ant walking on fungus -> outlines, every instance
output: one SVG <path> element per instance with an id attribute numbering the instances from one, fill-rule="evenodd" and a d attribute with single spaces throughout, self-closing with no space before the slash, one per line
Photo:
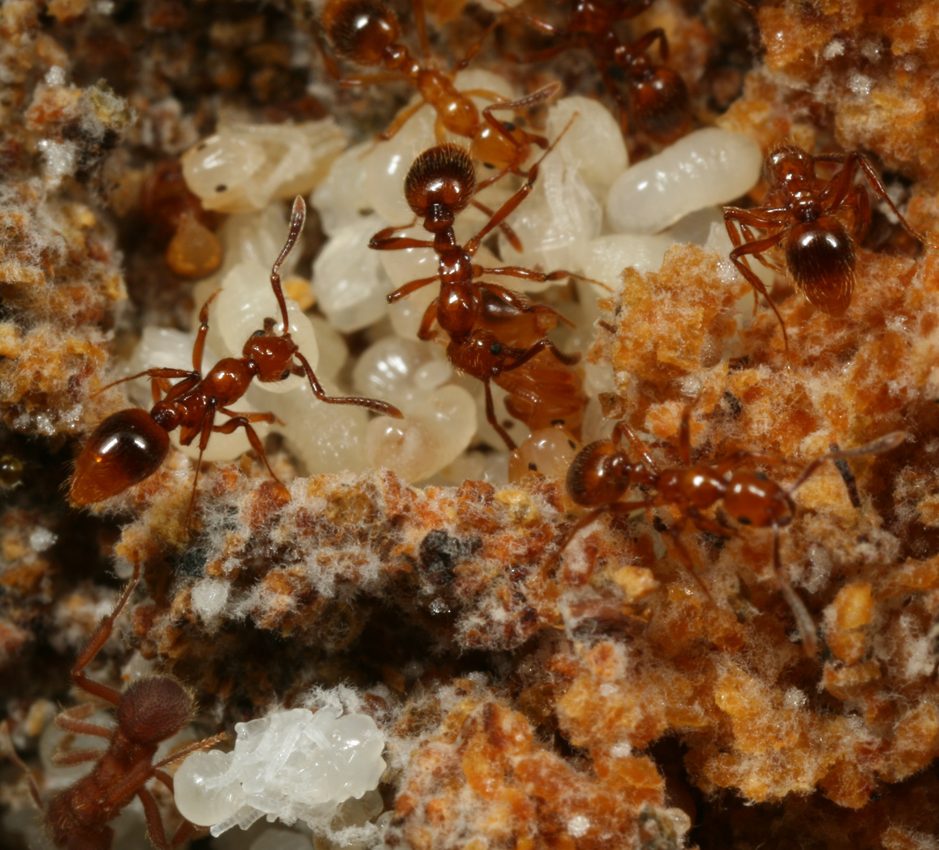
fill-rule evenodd
<path id="1" fill-rule="evenodd" d="M 586 399 L 579 374 L 569 367 L 579 361 L 579 355 L 564 355 L 545 335 L 565 319 L 550 306 L 534 304 L 524 296 L 498 285 L 478 280 L 484 275 L 504 275 L 537 282 L 554 281 L 579 276 L 563 269 L 546 273 L 515 266 L 487 268 L 473 262 L 473 256 L 484 238 L 524 200 L 534 185 L 540 162 L 553 146 L 530 168 L 526 181 L 463 246 L 457 242 L 453 227 L 455 215 L 468 205 L 475 190 L 475 168 L 468 152 L 455 144 L 443 144 L 424 151 L 412 164 L 405 181 L 405 194 L 409 205 L 433 237 L 431 241 L 395 235 L 401 227 L 389 227 L 372 236 L 370 247 L 381 251 L 428 247 L 438 254 L 438 273 L 433 276 L 410 281 L 388 295 L 390 304 L 429 284 L 440 281 L 440 291 L 425 312 L 417 335 L 422 341 L 435 338 L 434 321 L 449 338 L 447 355 L 455 367 L 484 382 L 487 418 L 510 450 L 517 446 L 495 415 L 490 382 L 494 382 L 508 392 L 507 410 L 534 430 L 561 423 L 571 434 L 578 435 Z"/>
<path id="2" fill-rule="evenodd" d="M 554 97 L 561 85 L 553 83 L 517 100 L 506 101 L 497 93 L 483 89 L 459 91 L 453 83 L 453 75 L 416 58 L 400 40 L 400 23 L 388 4 L 379 0 L 328 0 L 321 16 L 322 26 L 336 53 L 358 64 L 384 69 L 380 73 L 341 78 L 339 83 L 348 86 L 391 80 L 407 80 L 416 90 L 423 100 L 403 110 L 379 137 L 382 141 L 392 138 L 425 103 L 436 111 L 436 140 L 443 143 L 449 133 L 469 139 L 472 158 L 498 169 L 498 173 L 478 186 L 477 191 L 509 172 L 519 174 L 534 145 L 546 150 L 548 143 L 544 136 L 528 132 L 515 123 L 499 121 L 493 113 L 529 109 Z M 422 55 L 426 57 L 429 51 L 423 0 L 411 0 L 419 35 Z M 481 40 L 456 66 L 455 71 L 465 68 L 481 47 Z M 495 102 L 479 110 L 471 97 L 485 98 Z M 327 57 L 327 65 L 337 78 L 338 71 Z"/>
<path id="3" fill-rule="evenodd" d="M 44 814 L 47 829 L 54 845 L 65 850 L 111 850 L 114 830 L 108 825 L 136 796 L 143 806 L 149 838 L 158 850 L 170 850 L 190 837 L 194 828 L 185 820 L 171 839 L 167 838 L 156 801 L 145 785 L 154 778 L 173 792 L 173 779 L 164 769 L 193 752 L 213 746 L 225 737 L 224 733 L 187 745 L 154 764 L 153 759 L 159 746 L 182 730 L 192 717 L 192 697 L 179 681 L 170 676 L 155 675 L 139 678 L 122 692 L 87 677 L 85 670 L 96 657 L 111 635 L 115 622 L 139 582 L 140 566 L 135 566 L 134 574 L 122 593 L 114 609 L 101 622 L 72 668 L 71 679 L 78 688 L 114 707 L 117 723 L 113 730 L 86 720 L 96 707 L 96 703 L 86 703 L 57 715 L 56 724 L 68 732 L 102 738 L 109 742 L 106 750 L 79 750 L 57 754 L 55 760 L 60 766 L 94 762 L 91 771 L 43 805 L 36 778 L 16 754 L 11 751 L 12 758 L 26 773 L 33 801 Z"/>
<path id="4" fill-rule="evenodd" d="M 893 432 L 858 448 L 832 451 L 807 463 L 793 484 L 786 488 L 752 467 L 778 461 L 774 458 L 739 452 L 712 463 L 692 463 L 690 440 L 690 408 L 684 409 L 678 443 L 680 465 L 661 469 L 651 457 L 642 441 L 623 421 L 617 424 L 610 439 L 596 441 L 582 448 L 570 465 L 566 481 L 567 492 L 574 503 L 589 509 L 566 533 L 559 544 L 558 559 L 577 533 L 604 513 L 628 514 L 638 510 L 669 505 L 681 515 L 677 526 L 669 529 L 678 551 L 697 583 L 708 592 L 692 568 L 691 559 L 679 536 L 689 525 L 724 538 L 734 532 L 722 515 L 715 519 L 703 512 L 719 505 L 739 525 L 773 529 L 772 562 L 775 581 L 791 610 L 799 630 L 805 654 L 813 658 L 817 651 L 817 634 L 811 615 L 785 576 L 780 557 L 780 530 L 791 523 L 797 509 L 792 495 L 827 461 L 891 451 L 907 439 L 906 432 Z M 628 490 L 637 487 L 652 491 L 649 496 L 621 502 Z M 641 460 L 633 463 L 623 445 L 625 439 Z"/>
<path id="5" fill-rule="evenodd" d="M 263 330 L 257 330 L 244 344 L 242 358 L 225 357 L 204 374 L 201 367 L 208 328 L 208 309 L 216 293 L 203 304 L 199 315 L 200 325 L 192 351 L 193 369 L 153 368 L 115 381 L 100 390 L 142 377 L 150 378 L 154 404 L 149 412 L 135 407 L 112 414 L 94 431 L 77 459 L 70 489 L 71 503 L 82 506 L 112 497 L 153 474 L 160 467 L 169 450 L 169 432 L 180 427 L 180 443 L 189 445 L 198 438 L 199 455 L 189 506 L 190 519 L 203 453 L 213 433 L 229 434 L 243 427 L 253 448 L 276 481 L 260 439 L 252 423 L 277 421 L 272 412 L 248 413 L 232 410 L 230 406 L 243 397 L 253 380 L 276 383 L 293 375 L 306 376 L 316 398 L 325 403 L 360 405 L 381 414 L 401 418 L 400 410 L 386 402 L 364 398 L 328 396 L 311 367 L 291 336 L 286 302 L 281 285 L 280 268 L 295 244 L 304 225 L 306 209 L 302 197 L 294 199 L 287 241 L 271 268 L 270 282 L 280 309 L 282 325 L 278 333 L 274 319 L 265 319 Z M 229 417 L 223 424 L 215 425 L 217 412 Z"/>
<path id="6" fill-rule="evenodd" d="M 750 209 L 724 207 L 725 227 L 734 246 L 729 257 L 756 293 L 764 297 L 779 321 L 787 351 L 788 339 L 785 323 L 765 286 L 749 265 L 748 257 L 752 256 L 767 267 L 779 270 L 779 265 L 763 255 L 781 243 L 785 253 L 785 263 L 798 289 L 810 303 L 832 316 L 841 316 L 850 304 L 855 281 L 856 244 L 864 235 L 870 223 L 870 201 L 865 187 L 854 183 L 859 170 L 878 198 L 884 201 L 910 235 L 922 244 L 924 237 L 913 230 L 889 196 L 884 185 L 869 159 L 862 153 L 812 155 L 793 145 L 782 145 L 774 149 L 766 159 L 764 169 L 769 191 L 761 206 Z M 817 163 L 833 163 L 842 167 L 828 180 L 816 176 Z M 849 227 L 842 219 L 849 216 Z"/>
<path id="7" fill-rule="evenodd" d="M 551 39 L 551 46 L 527 58 L 534 61 L 549 59 L 571 48 L 585 49 L 593 55 L 607 90 L 619 108 L 622 131 L 626 136 L 630 125 L 658 143 L 669 143 L 685 133 L 690 123 L 690 106 L 687 88 L 680 74 L 668 67 L 669 47 L 666 33 L 660 27 L 650 30 L 632 42 L 623 39 L 617 32 L 617 25 L 638 15 L 650 7 L 652 0 L 574 0 L 570 16 L 563 25 L 557 26 L 528 14 L 509 9 L 510 14 L 519 16 L 537 30 Z M 649 55 L 654 47 L 658 49 L 659 63 Z"/>

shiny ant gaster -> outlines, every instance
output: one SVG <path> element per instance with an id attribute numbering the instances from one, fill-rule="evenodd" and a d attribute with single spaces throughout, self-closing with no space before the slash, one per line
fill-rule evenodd
<path id="1" fill-rule="evenodd" d="M 551 46 L 527 58 L 531 60 L 549 59 L 570 48 L 584 49 L 592 54 L 607 90 L 619 107 L 622 130 L 626 136 L 631 122 L 634 128 L 659 143 L 669 143 L 685 133 L 690 123 L 690 106 L 687 88 L 680 74 L 668 67 L 669 47 L 666 35 L 660 27 L 650 30 L 631 43 L 617 33 L 617 24 L 637 16 L 651 5 L 652 0 L 574 0 L 570 15 L 564 24 L 557 26 L 515 9 L 507 10 L 551 38 Z M 654 46 L 658 49 L 659 63 L 649 55 Z"/>
<path id="2" fill-rule="evenodd" d="M 243 397 L 253 380 L 276 383 L 293 375 L 306 376 L 316 398 L 326 403 L 360 405 L 384 415 L 401 418 L 399 409 L 382 401 L 356 397 L 329 397 L 290 334 L 287 307 L 281 284 L 280 269 L 303 229 L 306 209 L 302 197 L 294 200 L 287 240 L 272 268 L 270 280 L 282 317 L 282 331 L 275 332 L 275 321 L 269 318 L 244 344 L 242 358 L 224 357 L 206 373 L 202 372 L 203 353 L 208 329 L 208 310 L 215 293 L 203 304 L 199 315 L 200 325 L 193 348 L 193 369 L 153 368 L 108 384 L 104 389 L 142 377 L 150 378 L 154 404 L 149 412 L 135 407 L 112 414 L 97 427 L 78 457 L 70 488 L 71 503 L 82 506 L 109 498 L 152 475 L 160 467 L 169 450 L 169 432 L 180 427 L 180 443 L 188 445 L 198 438 L 199 458 L 189 506 L 190 517 L 203 453 L 213 432 L 229 434 L 243 427 L 253 448 L 276 480 L 253 422 L 276 422 L 274 414 L 236 412 L 229 407 Z M 217 412 L 230 418 L 221 425 L 214 424 Z M 182 379 L 171 386 L 171 379 Z"/>
<path id="3" fill-rule="evenodd" d="M 191 718 L 193 706 L 190 694 L 176 678 L 163 675 L 145 676 L 132 683 L 122 692 L 87 677 L 84 671 L 95 658 L 111 635 L 116 620 L 139 582 L 140 572 L 138 566 L 114 608 L 101 622 L 72 668 L 71 679 L 78 688 L 114 706 L 117 724 L 112 730 L 84 719 L 96 708 L 96 703 L 87 703 L 57 715 L 56 724 L 68 732 L 108 739 L 107 750 L 80 750 L 56 754 L 56 764 L 67 765 L 95 762 L 90 772 L 43 804 L 37 783 L 31 772 L 13 751 L 12 757 L 26 773 L 34 802 L 44 814 L 47 830 L 54 845 L 63 850 L 111 850 L 114 830 L 108 825 L 136 796 L 143 806 L 150 841 L 160 850 L 170 850 L 191 836 L 194 827 L 184 821 L 170 841 L 167 837 L 156 802 L 146 783 L 155 778 L 173 792 L 173 781 L 163 768 L 186 757 L 190 753 L 213 746 L 226 736 L 219 735 L 190 744 L 154 764 L 153 759 L 159 746 L 182 730 Z"/>
<path id="4" fill-rule="evenodd" d="M 383 140 L 391 139 L 425 103 L 436 111 L 436 140 L 443 143 L 447 132 L 469 139 L 472 158 L 498 169 L 498 173 L 478 186 L 477 191 L 508 172 L 519 173 L 534 145 L 546 150 L 548 143 L 545 137 L 527 131 L 513 123 L 499 121 L 493 113 L 497 111 L 516 111 L 530 108 L 555 96 L 561 87 L 555 82 L 517 100 L 506 101 L 497 93 L 485 90 L 459 91 L 453 83 L 453 74 L 429 65 L 415 57 L 400 40 L 400 23 L 388 4 L 379 0 L 329 0 L 321 15 L 322 26 L 333 49 L 340 55 L 358 64 L 384 69 L 376 74 L 340 78 L 340 84 L 348 86 L 398 79 L 408 80 L 423 100 L 403 110 L 379 137 Z M 411 0 L 423 55 L 429 54 L 423 0 Z M 474 96 L 495 101 L 480 111 L 472 100 Z M 480 43 L 454 69 L 463 69 L 478 51 Z M 327 65 L 337 77 L 338 73 L 327 58 Z"/>
<path id="5" fill-rule="evenodd" d="M 680 465 L 660 469 L 636 434 L 623 421 L 617 424 L 610 439 L 596 441 L 582 448 L 570 465 L 566 481 L 567 492 L 574 503 L 591 509 L 571 527 L 560 542 L 558 558 L 578 532 L 604 513 L 628 514 L 638 509 L 665 506 L 673 507 L 680 515 L 679 524 L 671 529 L 671 535 L 683 560 L 691 569 L 691 558 L 678 536 L 690 524 L 703 531 L 726 538 L 733 531 L 723 518 L 714 519 L 703 512 L 718 505 L 738 524 L 759 528 L 771 528 L 773 532 L 772 557 L 774 577 L 793 614 L 807 655 L 814 657 L 818 649 L 815 625 L 807 609 L 788 581 L 782 569 L 780 553 L 780 530 L 792 522 L 796 509 L 793 495 L 826 461 L 890 451 L 901 444 L 909 436 L 904 432 L 892 432 L 868 444 L 849 450 L 834 450 L 808 463 L 788 489 L 752 467 L 777 460 L 742 452 L 711 463 L 691 463 L 690 408 L 685 408 L 681 422 L 678 450 Z M 649 496 L 621 502 L 627 491 L 636 487 L 652 491 Z M 634 464 L 622 446 L 625 438 L 641 460 Z M 704 588 L 693 569 L 691 575 Z"/>
<path id="6" fill-rule="evenodd" d="M 457 242 L 453 227 L 455 215 L 468 205 L 475 190 L 475 168 L 467 151 L 457 145 L 445 144 L 428 149 L 417 157 L 406 176 L 405 193 L 408 204 L 434 238 L 427 240 L 395 235 L 400 227 L 389 227 L 372 236 L 370 247 L 381 251 L 428 247 L 438 254 L 438 273 L 433 276 L 408 282 L 387 296 L 390 303 L 439 280 L 441 290 L 425 311 L 417 336 L 425 341 L 435 338 L 434 321 L 448 336 L 447 356 L 457 368 L 484 382 L 487 418 L 511 450 L 516 444 L 495 416 L 490 382 L 494 382 L 510 394 L 505 404 L 510 413 L 536 429 L 559 423 L 576 436 L 586 401 L 579 374 L 570 368 L 580 357 L 561 353 L 545 335 L 565 319 L 551 307 L 536 304 L 503 286 L 478 280 L 485 274 L 501 275 L 542 282 L 578 277 L 565 269 L 544 273 L 517 266 L 487 268 L 473 262 L 473 256 L 484 238 L 531 193 L 541 159 L 530 168 L 526 181 L 463 246 Z"/>
<path id="7" fill-rule="evenodd" d="M 753 256 L 765 266 L 779 270 L 779 266 L 763 255 L 782 243 L 786 266 L 798 289 L 810 303 L 832 316 L 841 316 L 850 304 L 855 282 L 856 244 L 863 236 L 870 223 L 870 200 L 864 187 L 854 182 L 859 169 L 877 196 L 885 202 L 909 234 L 922 243 L 924 238 L 911 227 L 892 201 L 869 159 L 862 153 L 812 155 L 792 144 L 775 147 L 766 160 L 764 169 L 769 191 L 761 206 L 750 209 L 725 206 L 723 214 L 727 231 L 734 246 L 729 257 L 756 293 L 764 297 L 778 319 L 788 351 L 788 336 L 784 321 L 764 285 L 749 265 L 748 257 Z M 842 167 L 828 180 L 816 176 L 817 163 L 837 163 Z M 847 214 L 850 219 L 850 227 L 841 219 Z M 754 231 L 764 231 L 760 238 Z"/>

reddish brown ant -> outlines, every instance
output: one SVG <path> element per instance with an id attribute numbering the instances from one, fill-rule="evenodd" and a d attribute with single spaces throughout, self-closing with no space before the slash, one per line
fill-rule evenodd
<path id="1" fill-rule="evenodd" d="M 458 91 L 453 82 L 453 75 L 419 60 L 399 41 L 401 28 L 398 19 L 386 3 L 379 0 L 328 0 L 321 16 L 322 26 L 336 53 L 358 64 L 383 69 L 380 73 L 341 78 L 341 84 L 349 86 L 398 79 L 407 80 L 423 99 L 402 111 L 379 137 L 383 140 L 391 139 L 425 103 L 436 111 L 436 137 L 438 142 L 445 142 L 447 132 L 470 139 L 470 153 L 474 160 L 493 166 L 500 172 L 486 181 L 486 186 L 508 172 L 520 174 L 534 144 L 545 150 L 548 144 L 546 137 L 528 132 L 516 124 L 499 121 L 492 113 L 527 109 L 554 97 L 560 89 L 559 84 L 553 83 L 517 100 L 505 101 L 500 94 L 486 90 Z M 429 52 L 423 0 L 411 0 L 420 40 L 422 55 L 427 56 Z M 480 41 L 457 65 L 454 71 L 465 68 L 482 45 Z M 495 101 L 480 111 L 472 100 L 474 96 Z M 335 76 L 339 73 L 327 62 Z"/>
<path id="2" fill-rule="evenodd" d="M 96 706 L 92 702 L 58 714 L 56 725 L 73 734 L 94 736 L 108 740 L 107 750 L 80 750 L 56 754 L 56 764 L 67 765 L 95 762 L 90 772 L 56 795 L 44 806 L 36 779 L 14 751 L 10 755 L 26 773 L 34 802 L 44 814 L 47 829 L 54 845 L 65 850 L 110 850 L 114 832 L 108 824 L 136 797 L 143 806 L 150 841 L 160 850 L 169 850 L 191 836 L 194 827 L 185 821 L 171 840 L 167 839 L 156 801 L 145 785 L 154 778 L 173 792 L 173 778 L 162 769 L 191 753 L 214 745 L 224 738 L 224 734 L 189 744 L 154 764 L 153 759 L 159 746 L 182 730 L 192 717 L 192 697 L 179 681 L 170 676 L 155 675 L 139 678 L 122 692 L 87 677 L 84 671 L 95 658 L 111 635 L 116 620 L 139 582 L 140 572 L 136 567 L 134 574 L 122 593 L 113 611 L 103 619 L 71 669 L 71 678 L 76 687 L 114 706 L 117 724 L 113 730 L 85 720 Z"/>
<path id="3" fill-rule="evenodd" d="M 631 125 L 658 143 L 669 143 L 685 133 L 690 123 L 690 108 L 687 88 L 680 74 L 668 67 L 669 47 L 666 35 L 660 27 L 650 30 L 632 42 L 626 41 L 617 33 L 617 24 L 635 17 L 652 5 L 650 0 L 574 0 L 570 16 L 563 25 L 557 26 L 511 8 L 510 14 L 518 15 L 552 40 L 551 46 L 528 58 L 534 60 L 550 58 L 570 48 L 585 49 L 593 55 L 607 90 L 619 108 L 624 136 Z M 658 63 L 651 58 L 650 51 L 657 46 L 659 55 Z"/>
<path id="4" fill-rule="evenodd" d="M 793 145 L 782 145 L 775 148 L 766 159 L 764 169 L 769 191 L 761 206 L 750 209 L 724 207 L 725 225 L 734 247 L 729 256 L 739 271 L 758 294 L 764 297 L 778 319 L 788 351 L 788 337 L 784 321 L 763 283 L 749 265 L 747 257 L 752 255 L 766 267 L 781 270 L 778 264 L 763 255 L 781 243 L 784 249 L 786 265 L 797 287 L 807 300 L 829 315 L 841 316 L 849 306 L 855 282 L 856 244 L 863 236 L 870 222 L 870 200 L 864 187 L 854 182 L 859 169 L 877 196 L 886 203 L 908 233 L 922 244 L 924 237 L 913 230 L 891 199 L 869 159 L 862 153 L 812 155 Z M 835 163 L 842 167 L 828 180 L 816 176 L 816 163 Z M 842 219 L 846 213 L 850 219 L 848 227 Z M 754 230 L 765 232 L 758 238 Z"/>
<path id="5" fill-rule="evenodd" d="M 782 571 L 780 552 L 780 530 L 792 522 L 796 509 L 793 495 L 826 461 L 886 452 L 899 446 L 909 436 L 903 432 L 892 432 L 868 444 L 850 450 L 834 450 L 808 463 L 791 486 L 787 488 L 752 468 L 778 460 L 741 452 L 711 463 L 692 463 L 690 440 L 690 408 L 685 409 L 681 422 L 678 450 L 680 465 L 661 470 L 636 434 L 623 421 L 617 424 L 610 439 L 596 441 L 582 448 L 570 465 L 566 481 L 567 490 L 572 502 L 590 509 L 564 536 L 559 547 L 558 558 L 576 534 L 604 513 L 628 514 L 637 510 L 669 505 L 680 513 L 679 524 L 670 530 L 680 555 L 690 570 L 691 558 L 678 536 L 690 524 L 703 531 L 726 537 L 734 530 L 723 520 L 704 515 L 704 511 L 719 505 L 737 524 L 759 528 L 771 528 L 773 532 L 772 559 L 775 580 L 792 611 L 807 655 L 814 656 L 817 650 L 816 629 L 810 614 Z M 628 501 L 620 500 L 634 486 L 652 490 L 651 495 Z M 625 438 L 641 460 L 634 464 L 622 445 Z M 691 575 L 704 587 L 693 569 Z"/>
<path id="6" fill-rule="evenodd" d="M 112 497 L 153 474 L 160 467 L 169 450 L 169 432 L 180 427 L 180 443 L 189 445 L 198 438 L 199 456 L 190 504 L 190 516 L 203 453 L 213 432 L 229 434 L 243 427 L 253 448 L 276 481 L 260 439 L 251 423 L 277 421 L 272 413 L 242 413 L 229 408 L 245 394 L 253 380 L 276 383 L 293 375 L 306 376 L 317 399 L 326 403 L 360 405 L 382 414 L 401 418 L 400 410 L 388 403 L 361 397 L 329 397 L 291 336 L 286 301 L 281 287 L 280 270 L 304 226 L 306 208 L 302 197 L 294 200 L 287 240 L 271 270 L 270 281 L 281 312 L 282 330 L 275 333 L 275 321 L 269 318 L 244 344 L 242 358 L 225 357 L 203 375 L 202 360 L 208 328 L 208 310 L 214 295 L 203 304 L 199 315 L 200 325 L 193 348 L 193 369 L 153 368 L 108 384 L 104 389 L 142 377 L 150 378 L 154 404 L 149 412 L 135 407 L 112 414 L 93 432 L 77 460 L 69 494 L 73 504 L 84 505 Z M 229 417 L 223 425 L 214 424 L 217 412 Z M 171 379 L 182 379 L 171 386 Z"/>
<path id="7" fill-rule="evenodd" d="M 440 281 L 440 292 L 424 313 L 417 336 L 425 341 L 435 338 L 434 321 L 449 337 L 447 354 L 454 366 L 484 382 L 487 418 L 511 450 L 516 444 L 496 418 L 490 384 L 494 382 L 509 393 L 506 405 L 510 413 L 535 429 L 561 423 L 574 435 L 578 434 L 586 400 L 578 373 L 568 367 L 579 361 L 579 355 L 565 355 L 544 335 L 566 319 L 549 306 L 535 304 L 525 297 L 496 284 L 479 281 L 483 275 L 502 275 L 541 282 L 580 276 L 565 270 L 544 273 L 517 266 L 487 268 L 474 263 L 472 258 L 484 238 L 531 193 L 541 159 L 530 168 L 526 181 L 463 246 L 457 242 L 453 227 L 455 214 L 467 207 L 475 190 L 475 168 L 468 152 L 455 144 L 443 144 L 424 151 L 412 164 L 405 181 L 405 194 L 409 205 L 433 237 L 433 241 L 395 235 L 400 227 L 389 227 L 372 236 L 370 247 L 381 251 L 423 247 L 432 248 L 438 255 L 438 274 L 406 283 L 387 296 L 390 304 L 429 284 Z"/>

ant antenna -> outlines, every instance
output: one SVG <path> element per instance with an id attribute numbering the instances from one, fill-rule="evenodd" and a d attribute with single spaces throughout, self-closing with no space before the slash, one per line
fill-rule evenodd
<path id="1" fill-rule="evenodd" d="M 304 199 L 298 195 L 294 200 L 292 207 L 288 233 L 286 242 L 272 265 L 270 281 L 281 312 L 283 324 L 283 336 L 290 336 L 287 306 L 281 283 L 280 268 L 294 247 L 305 224 L 306 212 L 306 205 Z"/>

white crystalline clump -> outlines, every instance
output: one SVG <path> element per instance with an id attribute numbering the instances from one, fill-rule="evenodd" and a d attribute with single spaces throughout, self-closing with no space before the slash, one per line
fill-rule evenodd
<path id="1" fill-rule="evenodd" d="M 194 824 L 209 827 L 215 837 L 236 825 L 245 829 L 262 817 L 291 825 L 300 819 L 313 829 L 327 825 L 345 800 L 360 797 L 377 786 L 386 765 L 382 757 L 386 739 L 370 716 L 324 708 L 314 713 L 306 709 L 275 711 L 265 717 L 235 726 L 237 741 L 231 754 L 215 750 L 193 753 L 181 765 L 174 778 L 174 796 L 180 813 Z"/>
<path id="2" fill-rule="evenodd" d="M 183 176 L 188 186 L 201 200 L 206 209 L 224 212 L 244 212 L 264 209 L 271 201 L 309 192 L 324 178 L 330 164 L 346 146 L 345 135 L 331 117 L 323 120 L 293 125 L 268 125 L 236 124 L 220 127 L 216 134 L 200 142 L 182 156 Z"/>
<path id="3" fill-rule="evenodd" d="M 746 193 L 759 179 L 762 163 L 762 156 L 759 146 L 747 136 L 718 128 L 706 128 L 691 133 L 656 155 L 627 169 L 614 182 L 607 197 L 607 215 L 613 230 L 623 233 L 657 233 L 694 211 L 710 206 L 726 203 Z"/>

